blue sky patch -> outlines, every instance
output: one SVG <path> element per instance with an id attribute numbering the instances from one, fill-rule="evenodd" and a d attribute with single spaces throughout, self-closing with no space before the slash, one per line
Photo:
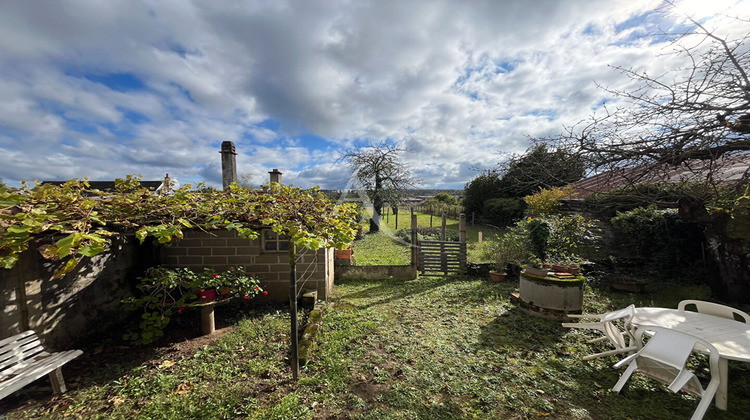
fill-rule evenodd
<path id="1" fill-rule="evenodd" d="M 87 74 L 83 75 L 84 78 L 96 83 L 102 84 L 115 91 L 126 92 L 139 90 L 143 90 L 147 87 L 142 80 L 131 73 L 124 72 L 122 73 L 113 73 L 101 75 L 99 74 Z"/>

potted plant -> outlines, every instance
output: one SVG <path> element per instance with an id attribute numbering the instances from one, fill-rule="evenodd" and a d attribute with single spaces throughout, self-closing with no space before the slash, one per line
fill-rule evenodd
<path id="1" fill-rule="evenodd" d="M 490 279 L 495 282 L 502 282 L 507 281 L 508 269 L 510 264 L 517 263 L 522 260 L 526 259 L 528 254 L 525 246 L 521 238 L 511 233 L 506 233 L 498 238 L 483 249 L 484 253 L 493 261 L 494 267 L 494 271 L 489 271 Z"/>

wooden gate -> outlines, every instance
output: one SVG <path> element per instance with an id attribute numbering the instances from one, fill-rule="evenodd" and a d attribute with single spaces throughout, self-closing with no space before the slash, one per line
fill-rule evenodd
<path id="1" fill-rule="evenodd" d="M 461 275 L 466 273 L 466 242 L 437 241 L 429 241 L 425 240 L 418 242 L 418 268 L 422 275 L 435 276 L 442 276 Z"/>

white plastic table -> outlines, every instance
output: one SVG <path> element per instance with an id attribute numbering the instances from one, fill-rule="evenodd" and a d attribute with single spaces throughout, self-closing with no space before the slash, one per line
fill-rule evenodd
<path id="1" fill-rule="evenodd" d="M 644 307 L 636 308 L 632 323 L 634 327 L 647 326 L 654 326 L 663 327 L 686 333 L 702 339 L 715 346 L 720 356 L 719 363 L 720 384 L 715 396 L 716 407 L 722 410 L 727 410 L 728 360 L 750 362 L 750 324 L 720 317 L 675 309 L 663 308 Z"/>

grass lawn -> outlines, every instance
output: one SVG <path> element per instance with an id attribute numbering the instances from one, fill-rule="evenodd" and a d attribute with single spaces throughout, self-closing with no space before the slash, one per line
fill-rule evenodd
<path id="1" fill-rule="evenodd" d="M 527 316 L 510 303 L 508 297 L 518 284 L 494 284 L 483 280 L 426 278 L 410 281 L 350 281 L 337 285 L 335 296 L 324 305 L 323 326 L 313 348 L 313 358 L 302 370 L 299 383 L 292 383 L 288 359 L 289 336 L 287 312 L 273 307 L 237 314 L 237 323 L 230 331 L 200 346 L 181 350 L 177 342 L 130 364 L 94 363 L 79 388 L 45 405 L 31 405 L 27 411 L 10 411 L 7 418 L 120 418 L 383 419 L 688 419 L 698 403 L 696 398 L 670 393 L 662 386 L 635 374 L 621 395 L 607 390 L 616 382 L 620 372 L 611 367 L 617 356 L 584 362 L 579 358 L 598 349 L 584 342 L 596 334 L 562 328 L 558 323 Z M 706 298 L 705 288 L 661 286 L 657 294 L 636 295 L 603 293 L 587 287 L 585 312 L 599 312 L 628 305 L 675 307 L 680 298 Z M 720 412 L 712 405 L 705 419 L 745 419 L 750 411 L 750 371 L 742 363 L 730 363 L 729 412 Z"/>

